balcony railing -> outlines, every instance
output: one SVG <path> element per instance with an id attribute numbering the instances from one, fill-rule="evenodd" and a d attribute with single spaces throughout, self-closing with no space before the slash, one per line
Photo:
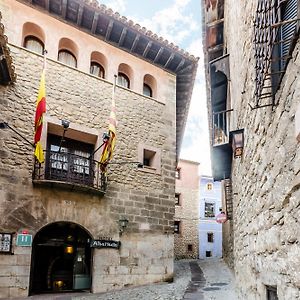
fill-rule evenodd
<path id="1" fill-rule="evenodd" d="M 213 112 L 212 121 L 212 140 L 213 146 L 229 143 L 229 125 L 228 127 L 229 121 L 229 115 L 232 110 L 233 112 L 233 108 L 229 110 L 225 110 L 217 112 Z"/>
<path id="2" fill-rule="evenodd" d="M 99 163 L 91 158 L 65 152 L 49 151 L 45 151 L 45 163 L 41 164 L 37 161 L 35 161 L 33 176 L 33 184 L 45 184 L 53 186 L 54 185 L 64 187 L 70 187 L 74 189 L 95 192 L 104 194 L 106 190 L 107 179 L 105 174 L 101 172 Z"/>

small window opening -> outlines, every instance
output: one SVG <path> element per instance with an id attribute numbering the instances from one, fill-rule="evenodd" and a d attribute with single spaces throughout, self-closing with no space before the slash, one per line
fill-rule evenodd
<path id="1" fill-rule="evenodd" d="M 210 251 L 206 251 L 206 257 L 211 257 L 212 256 L 212 252 Z"/>
<path id="2" fill-rule="evenodd" d="M 180 193 L 176 193 L 175 196 L 175 205 L 179 205 L 178 206 L 182 204 L 180 203 L 181 201 L 180 202 L 181 198 L 180 200 L 181 196 L 180 198 L 181 194 Z"/>
<path id="3" fill-rule="evenodd" d="M 188 244 L 187 246 L 187 250 L 190 252 L 193 251 L 193 245 L 192 244 Z"/>
<path id="4" fill-rule="evenodd" d="M 207 233 L 207 242 L 212 243 L 214 242 L 214 237 L 213 233 Z"/>
<path id="5" fill-rule="evenodd" d="M 180 179 L 180 174 L 181 176 L 180 169 L 181 168 L 177 168 L 175 171 L 175 177 L 176 179 Z"/>
<path id="6" fill-rule="evenodd" d="M 266 286 L 267 296 L 267 300 L 278 300 L 277 289 L 277 287 L 270 286 Z"/>
<path id="7" fill-rule="evenodd" d="M 156 152 L 150 150 L 144 149 L 143 156 L 143 165 L 146 166 L 150 167 L 154 167 L 154 160 Z"/>
<path id="8" fill-rule="evenodd" d="M 174 233 L 179 234 L 180 232 L 180 221 L 174 221 Z"/>
<path id="9" fill-rule="evenodd" d="M 214 190 L 213 189 L 213 184 L 211 183 L 207 183 L 206 188 L 208 191 Z"/>

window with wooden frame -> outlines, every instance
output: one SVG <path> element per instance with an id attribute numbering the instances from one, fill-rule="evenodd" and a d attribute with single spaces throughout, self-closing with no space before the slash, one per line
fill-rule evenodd
<path id="1" fill-rule="evenodd" d="M 92 155 L 94 147 L 93 145 L 81 142 L 66 138 L 63 138 L 52 134 L 48 136 L 47 146 L 48 150 L 46 153 L 46 173 L 47 179 L 70 182 L 88 185 L 92 185 L 94 178 L 93 162 Z"/>
<path id="2" fill-rule="evenodd" d="M 256 72 L 255 101 L 255 106 L 252 108 L 257 108 L 265 106 L 276 105 L 275 100 L 275 95 L 280 86 L 281 81 L 289 61 L 297 39 L 299 31 L 299 0 L 276 0 L 272 1 L 266 0 L 259 0 L 256 13 L 254 35 L 255 56 L 256 62 L 255 68 Z"/>

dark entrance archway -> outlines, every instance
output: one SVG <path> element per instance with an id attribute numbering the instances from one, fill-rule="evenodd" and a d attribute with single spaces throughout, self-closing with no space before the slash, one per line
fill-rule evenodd
<path id="1" fill-rule="evenodd" d="M 31 272 L 30 277 L 30 295 L 35 294 L 57 292 L 65 292 L 85 290 L 90 290 L 91 286 L 91 263 L 92 259 L 90 244 L 92 237 L 87 231 L 77 224 L 69 222 L 55 222 L 44 227 L 35 235 L 32 246 Z"/>

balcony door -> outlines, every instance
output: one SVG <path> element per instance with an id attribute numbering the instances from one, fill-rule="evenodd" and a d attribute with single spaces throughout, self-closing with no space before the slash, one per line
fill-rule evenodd
<path id="1" fill-rule="evenodd" d="M 46 176 L 47 174 L 47 179 L 55 180 L 87 185 L 93 185 L 94 175 L 93 160 L 92 155 L 94 147 L 93 145 L 81 142 L 66 138 L 62 139 L 61 137 L 53 135 L 49 135 L 48 138 L 47 165 Z"/>

